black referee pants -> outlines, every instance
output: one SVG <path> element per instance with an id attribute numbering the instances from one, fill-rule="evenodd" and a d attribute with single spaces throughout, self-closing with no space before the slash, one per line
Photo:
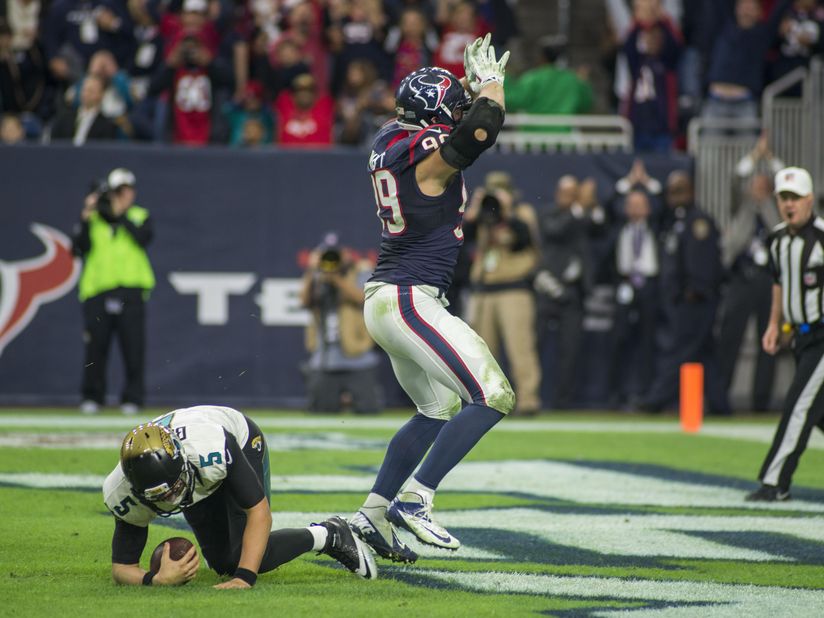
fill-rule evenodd
<path id="1" fill-rule="evenodd" d="M 796 338 L 796 370 L 793 381 L 787 394 L 781 419 L 770 449 L 759 473 L 759 478 L 764 485 L 776 486 L 783 491 L 788 491 L 800 458 L 807 446 L 812 429 L 817 425 L 824 430 L 824 388 L 824 328 L 807 335 L 801 335 Z"/>
<path id="2" fill-rule="evenodd" d="M 184 516 L 194 532 L 202 553 L 210 568 L 222 575 L 230 575 L 236 570 L 241 556 L 243 534 L 246 526 L 246 513 L 235 500 L 224 483 L 217 491 L 183 511 Z M 305 528 L 278 530 L 270 533 L 269 541 L 259 569 L 260 573 L 270 571 L 313 548 L 313 535 Z M 257 425 L 247 416 L 246 420 L 249 428 L 249 438 L 242 450 L 255 472 L 264 490 L 268 502 L 270 498 L 270 478 L 268 448 L 263 434 Z"/>

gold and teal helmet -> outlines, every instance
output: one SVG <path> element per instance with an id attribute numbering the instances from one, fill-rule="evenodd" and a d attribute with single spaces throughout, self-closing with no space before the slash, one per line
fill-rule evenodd
<path id="1" fill-rule="evenodd" d="M 184 455 L 179 441 L 167 427 L 149 422 L 130 431 L 124 439 L 121 447 L 120 458 L 121 467 L 135 494 L 146 501 L 153 503 L 160 502 L 174 507 L 185 506 L 186 500 L 190 502 L 194 481 L 194 474 Z"/>

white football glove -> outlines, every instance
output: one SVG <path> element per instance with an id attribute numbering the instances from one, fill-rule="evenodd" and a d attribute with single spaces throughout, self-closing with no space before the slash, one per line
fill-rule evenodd
<path id="1" fill-rule="evenodd" d="M 474 87 L 477 77 L 473 70 L 471 59 L 476 49 L 482 41 L 481 37 L 476 39 L 476 40 L 466 45 L 464 51 L 464 64 L 465 76 L 468 85 L 473 92 L 476 92 Z"/>
<path id="2" fill-rule="evenodd" d="M 503 85 L 504 79 L 505 67 L 510 55 L 508 51 L 503 54 L 500 59 L 496 59 L 494 47 L 490 44 L 491 34 L 487 34 L 483 39 L 479 38 L 465 48 L 465 67 L 470 89 L 476 94 L 480 92 L 483 87 L 492 82 Z"/>

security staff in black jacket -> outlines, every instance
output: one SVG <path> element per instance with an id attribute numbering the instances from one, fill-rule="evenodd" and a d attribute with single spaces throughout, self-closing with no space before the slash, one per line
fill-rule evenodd
<path id="1" fill-rule="evenodd" d="M 705 391 L 709 412 L 726 415 L 730 413 L 725 391 L 718 372 L 713 331 L 722 276 L 718 230 L 712 218 L 695 205 L 692 181 L 684 171 L 675 171 L 668 177 L 666 192 L 668 222 L 664 225 L 660 271 L 660 282 L 663 302 L 668 315 L 668 337 L 655 380 L 640 407 L 648 411 L 659 411 L 677 399 L 681 364 L 689 362 L 700 362 L 704 364 Z"/>
<path id="2" fill-rule="evenodd" d="M 783 413 L 772 444 L 759 473 L 761 487 L 747 496 L 748 501 L 783 501 L 789 499 L 792 476 L 807 445 L 812 429 L 817 426 L 824 431 L 824 360 L 824 238 L 824 220 L 813 213 L 813 187 L 810 175 L 805 169 L 785 168 L 776 175 L 775 192 L 782 221 L 768 238 L 770 265 L 774 278 L 769 324 L 762 338 L 762 348 L 769 354 L 776 354 L 782 341 L 782 332 L 793 335 L 793 346 L 796 362 L 796 371 L 785 400 Z"/>

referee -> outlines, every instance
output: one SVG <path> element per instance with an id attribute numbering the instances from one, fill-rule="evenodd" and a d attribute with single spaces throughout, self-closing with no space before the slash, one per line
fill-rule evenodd
<path id="1" fill-rule="evenodd" d="M 824 382 L 824 220 L 813 213 L 813 187 L 810 175 L 806 170 L 790 167 L 777 172 L 775 183 L 775 194 L 783 223 L 778 225 L 768 239 L 771 269 L 775 278 L 769 323 L 762 339 L 763 351 L 774 355 L 778 350 L 782 321 L 786 331 L 793 331 L 796 372 L 786 398 L 782 416 L 772 444 L 760 471 L 761 487 L 747 496 L 745 500 L 771 502 L 789 500 L 792 476 L 807 445 L 812 429 L 824 423 L 824 394 L 821 387 Z"/>

